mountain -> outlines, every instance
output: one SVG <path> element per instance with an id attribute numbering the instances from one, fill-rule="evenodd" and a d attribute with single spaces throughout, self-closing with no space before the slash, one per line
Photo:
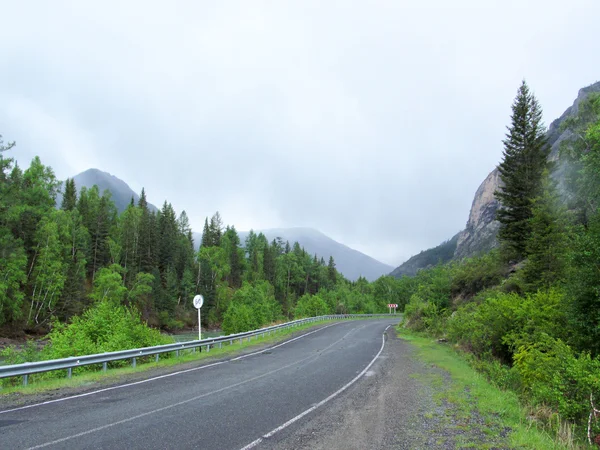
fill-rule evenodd
<path id="1" fill-rule="evenodd" d="M 499 206 L 498 201 L 494 198 L 494 193 L 500 186 L 501 181 L 496 167 L 486 178 L 478 189 L 475 195 L 466 228 L 460 233 L 454 258 L 461 259 L 479 253 L 488 251 L 498 245 L 497 234 L 500 225 L 495 219 L 495 213 Z M 558 161 L 560 147 L 562 142 L 570 137 L 570 131 L 561 130 L 562 123 L 568 118 L 577 114 L 579 105 L 586 97 L 595 92 L 600 92 L 600 82 L 597 82 L 580 90 L 577 97 L 572 106 L 567 109 L 560 117 L 552 122 L 547 132 L 546 136 L 551 147 L 549 158 L 554 161 Z M 561 176 L 564 170 L 559 161 L 554 176 L 561 186 Z"/>
<path id="2" fill-rule="evenodd" d="M 497 236 L 499 224 L 494 218 L 499 205 L 493 194 L 500 187 L 501 183 L 497 166 L 484 180 L 475 193 L 466 228 L 450 241 L 457 237 L 456 247 L 452 259 L 458 260 L 491 250 L 498 245 Z M 586 97 L 595 92 L 600 92 L 600 82 L 597 82 L 580 90 L 577 97 L 572 105 L 557 119 L 552 122 L 546 134 L 548 142 L 551 147 L 550 160 L 558 161 L 560 147 L 562 142 L 570 137 L 570 132 L 561 130 L 562 123 L 567 119 L 577 114 L 579 105 Z M 411 272 L 428 266 L 429 262 L 426 258 L 416 258 L 422 254 L 437 249 L 442 246 L 422 252 L 409 260 L 392 272 L 395 276 L 401 276 L 406 269 L 405 264 L 409 265 Z M 561 179 L 564 169 L 559 162 L 553 175 L 561 187 Z"/>
<path id="3" fill-rule="evenodd" d="M 449 240 L 433 248 L 422 251 L 418 254 L 413 256 L 391 272 L 390 275 L 400 278 L 402 276 L 415 276 L 418 270 L 434 266 L 439 263 L 445 263 L 453 259 L 460 232 Z"/>
<path id="4" fill-rule="evenodd" d="M 130 203 L 132 196 L 137 205 L 140 196 L 132 190 L 127 183 L 111 174 L 94 168 L 91 168 L 73 177 L 78 191 L 84 186 L 88 189 L 97 184 L 101 195 L 106 189 L 110 191 L 112 195 L 112 199 L 119 212 L 124 211 Z M 151 211 L 157 211 L 157 207 L 149 203 L 148 206 Z M 60 205 L 62 201 L 62 194 L 57 197 L 57 205 Z"/>
<path id="5" fill-rule="evenodd" d="M 255 230 L 255 233 L 263 233 L 269 241 L 279 237 L 284 241 L 289 241 L 291 246 L 296 240 L 309 254 L 324 258 L 327 263 L 329 256 L 333 256 L 338 271 L 350 280 L 354 281 L 362 276 L 371 281 L 389 273 L 394 268 L 369 256 L 336 241 L 315 229 L 298 227 L 296 228 L 284 228 L 261 230 Z M 197 248 L 201 240 L 201 233 L 194 233 L 194 241 Z M 249 232 L 238 232 L 242 246 Z"/>

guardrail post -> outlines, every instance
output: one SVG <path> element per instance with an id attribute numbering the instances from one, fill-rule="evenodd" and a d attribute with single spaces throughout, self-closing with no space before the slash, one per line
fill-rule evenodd
<path id="1" fill-rule="evenodd" d="M 27 386 L 28 384 L 28 375 L 26 374 L 24 375 L 23 376 L 23 386 Z"/>
<path id="2" fill-rule="evenodd" d="M 68 369 L 67 375 L 69 379 L 72 378 L 72 369 L 70 366 Z"/>
<path id="3" fill-rule="evenodd" d="M 107 362 L 105 362 L 107 361 L 103 362 L 103 372 L 106 372 L 107 370 Z"/>
<path id="4" fill-rule="evenodd" d="M 132 359 L 132 367 L 135 368 L 136 366 L 136 359 L 134 356 Z"/>

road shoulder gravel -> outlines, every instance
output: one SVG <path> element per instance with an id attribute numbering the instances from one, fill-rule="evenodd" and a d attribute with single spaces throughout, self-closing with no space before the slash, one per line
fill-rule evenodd
<path id="1" fill-rule="evenodd" d="M 263 441 L 258 449 L 296 450 L 301 449 L 412 449 L 434 448 L 438 449 L 471 448 L 509 448 L 507 436 L 511 429 L 496 429 L 474 410 L 466 414 L 444 399 L 443 393 L 451 380 L 447 372 L 419 360 L 414 346 L 396 336 L 396 331 L 392 328 L 387 331 L 387 339 L 384 352 L 363 378 L 345 393 L 297 424 Z"/>

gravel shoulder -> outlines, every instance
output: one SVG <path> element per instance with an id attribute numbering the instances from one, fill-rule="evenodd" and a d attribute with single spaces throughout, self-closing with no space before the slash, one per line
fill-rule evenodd
<path id="1" fill-rule="evenodd" d="M 490 425 L 475 411 L 469 411 L 466 415 L 452 404 L 443 399 L 443 393 L 451 380 L 447 372 L 419 361 L 415 347 L 409 343 L 397 337 L 392 327 L 387 332 L 387 339 L 384 351 L 368 373 L 347 391 L 294 425 L 264 440 L 258 448 L 279 450 L 316 449 L 417 449 L 431 448 L 442 449 L 467 448 L 509 448 L 506 436 L 510 430 L 500 429 L 490 431 Z"/>

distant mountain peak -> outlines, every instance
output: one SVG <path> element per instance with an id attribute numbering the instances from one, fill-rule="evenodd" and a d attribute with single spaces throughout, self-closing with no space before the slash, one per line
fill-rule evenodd
<path id="1" fill-rule="evenodd" d="M 126 182 L 114 175 L 96 168 L 90 168 L 72 177 L 74 181 L 78 191 L 83 187 L 90 188 L 96 184 L 101 194 L 105 190 L 111 191 L 112 199 L 119 212 L 124 211 L 130 203 L 132 198 L 136 204 L 139 200 L 139 194 L 134 192 Z M 149 203 L 148 206 L 150 210 L 157 211 L 157 207 Z M 57 200 L 58 206 L 62 201 L 62 195 Z"/>
<path id="2" fill-rule="evenodd" d="M 392 271 L 393 267 L 383 263 L 363 253 L 333 239 L 317 229 L 306 227 L 292 227 L 288 228 L 277 228 L 258 230 L 252 230 L 256 233 L 263 233 L 269 241 L 279 237 L 291 244 L 297 241 L 309 254 L 322 257 L 326 260 L 333 256 L 338 271 L 347 278 L 354 281 L 362 276 L 372 281 Z M 240 239 L 243 244 L 249 232 L 239 232 Z"/>

